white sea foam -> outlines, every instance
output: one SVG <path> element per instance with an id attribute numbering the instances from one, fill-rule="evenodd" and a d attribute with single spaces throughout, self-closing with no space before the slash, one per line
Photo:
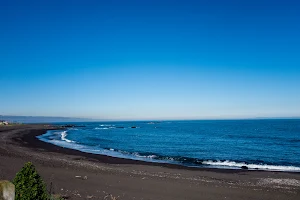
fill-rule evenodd
<path id="1" fill-rule="evenodd" d="M 300 172 L 300 167 L 290 166 L 281 166 L 275 165 L 257 164 L 247 164 L 242 162 L 240 163 L 232 161 L 227 161 L 229 160 L 223 161 L 215 161 L 210 160 L 206 161 L 203 161 L 202 164 L 216 166 L 225 167 L 240 168 L 244 166 L 248 167 L 248 169 L 256 169 L 272 171 L 287 171 Z"/>
<path id="2" fill-rule="evenodd" d="M 136 153 L 132 153 L 132 155 L 140 158 L 146 158 L 153 159 L 157 157 L 156 155 L 149 155 L 145 156 L 138 154 L 140 153 L 134 152 Z"/>
<path id="3" fill-rule="evenodd" d="M 115 127 L 97 127 L 93 129 L 98 130 L 104 130 L 111 129 L 115 129 Z"/>
<path id="4" fill-rule="evenodd" d="M 98 130 L 105 130 L 110 129 L 106 127 L 102 128 L 97 127 L 93 129 Z"/>
<path id="5" fill-rule="evenodd" d="M 146 157 L 149 158 L 153 159 L 157 157 L 156 155 L 150 155 Z"/>
<path id="6" fill-rule="evenodd" d="M 67 134 L 67 131 L 63 131 L 62 133 L 61 131 L 61 140 L 65 141 L 69 143 L 72 143 L 75 142 L 66 138 Z"/>

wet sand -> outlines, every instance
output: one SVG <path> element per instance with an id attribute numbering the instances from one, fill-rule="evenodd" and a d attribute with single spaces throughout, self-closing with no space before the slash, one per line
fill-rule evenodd
<path id="1" fill-rule="evenodd" d="M 258 171 L 190 168 L 174 165 L 143 162 L 86 153 L 60 147 L 39 141 L 36 136 L 44 133 L 50 129 L 56 129 L 58 128 L 44 125 L 20 125 L 12 126 L 0 127 L 0 179 L 12 180 L 17 172 L 21 169 L 25 162 L 32 162 L 46 183 L 49 191 L 53 193 L 65 195 L 71 199 L 110 199 L 109 194 L 121 200 L 138 199 L 161 199 L 165 200 L 184 199 L 231 199 L 235 200 L 246 199 L 282 199 L 287 200 L 300 199 L 300 173 Z"/>

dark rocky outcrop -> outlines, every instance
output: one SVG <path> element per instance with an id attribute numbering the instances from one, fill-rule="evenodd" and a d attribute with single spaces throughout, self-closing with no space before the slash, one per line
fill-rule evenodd
<path id="1" fill-rule="evenodd" d="M 79 125 L 68 124 L 60 126 L 63 128 L 72 128 L 81 127 L 85 127 L 87 126 Z"/>
<path id="2" fill-rule="evenodd" d="M 246 166 L 242 166 L 241 169 L 248 169 L 248 167 Z"/>

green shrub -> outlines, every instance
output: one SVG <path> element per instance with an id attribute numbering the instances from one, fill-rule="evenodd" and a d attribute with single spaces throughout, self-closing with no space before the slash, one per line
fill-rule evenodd
<path id="1" fill-rule="evenodd" d="M 15 200 L 45 200 L 49 199 L 49 196 L 47 192 L 45 184 L 40 176 L 37 172 L 34 166 L 31 162 L 29 162 L 25 164 L 25 165 L 21 170 L 21 171 L 16 174 L 16 176 L 13 181 L 15 188 L 16 195 L 15 196 Z"/>

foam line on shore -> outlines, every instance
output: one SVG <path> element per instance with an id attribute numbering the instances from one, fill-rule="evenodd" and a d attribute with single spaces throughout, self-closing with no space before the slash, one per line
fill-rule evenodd
<path id="1" fill-rule="evenodd" d="M 249 164 L 242 162 L 228 161 L 230 160 L 222 161 L 215 161 L 209 160 L 207 161 L 203 161 L 202 164 L 206 165 L 215 166 L 228 167 L 232 168 L 237 167 L 237 168 L 246 167 L 249 169 L 253 170 L 257 170 L 257 169 L 261 170 L 280 171 L 287 171 L 296 172 L 300 172 L 300 167 L 290 166 L 269 165 L 265 164 Z"/>

